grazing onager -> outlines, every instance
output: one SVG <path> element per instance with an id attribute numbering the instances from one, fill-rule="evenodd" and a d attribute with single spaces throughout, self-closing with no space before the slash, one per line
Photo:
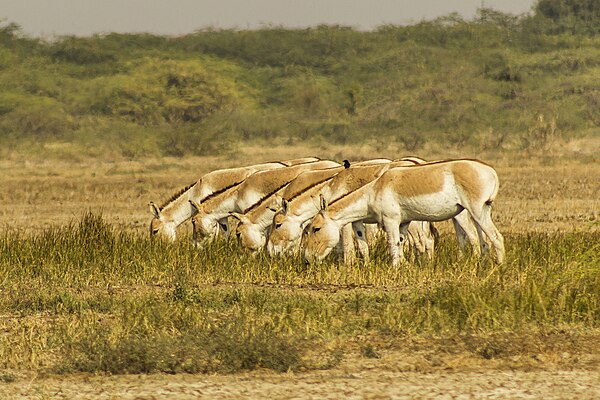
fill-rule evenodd
<path id="1" fill-rule="evenodd" d="M 492 167 L 479 161 L 462 159 L 437 162 L 409 167 L 400 167 L 389 169 L 377 179 L 327 206 L 323 204 L 320 212 L 312 221 L 307 231 L 305 257 L 310 260 L 325 258 L 339 242 L 339 231 L 342 226 L 357 221 L 375 221 L 383 226 L 387 236 L 388 246 L 393 264 L 396 265 L 404 260 L 402 244 L 407 238 L 408 225 L 412 221 L 440 221 L 453 218 L 465 209 L 475 224 L 482 249 L 485 244 L 484 235 L 488 237 L 496 252 L 496 262 L 503 263 L 505 253 L 504 239 L 493 223 L 491 217 L 492 204 L 498 192 L 499 182 L 496 172 Z"/>
<path id="2" fill-rule="evenodd" d="M 290 195 L 301 193 L 307 189 L 329 179 L 345 167 L 340 166 L 330 168 L 303 172 L 288 184 L 271 195 L 263 199 L 242 213 L 232 213 L 231 215 L 239 221 L 235 229 L 235 233 L 238 240 L 243 247 L 254 252 L 263 248 L 266 242 L 266 233 L 271 225 L 275 209 L 280 202 L 280 198 Z"/>
<path id="3" fill-rule="evenodd" d="M 337 174 L 349 167 L 349 162 L 345 161 L 344 167 L 340 166 L 324 169 L 305 171 L 292 180 L 289 184 L 285 186 L 270 196 L 263 199 L 258 203 L 241 213 L 234 213 L 231 215 L 239 221 L 235 231 L 237 238 L 242 246 L 253 251 L 257 251 L 263 248 L 266 242 L 266 235 L 272 223 L 275 210 L 281 203 L 281 199 L 292 198 L 297 196 L 309 189 L 329 180 Z M 383 159 L 375 159 L 356 163 L 355 165 L 373 165 L 389 163 L 391 160 Z"/>
<path id="4" fill-rule="evenodd" d="M 150 224 L 150 237 L 159 237 L 171 241 L 176 240 L 176 228 L 184 222 L 192 217 L 194 210 L 190 205 L 189 200 L 200 202 L 217 192 L 221 192 L 242 182 L 249 176 L 256 172 L 286 167 L 301 164 L 318 161 L 320 159 L 313 157 L 265 163 L 242 167 L 217 170 L 207 173 L 192 185 L 186 187 L 170 198 L 166 203 L 159 207 L 153 202 L 149 203 L 153 218 Z"/>

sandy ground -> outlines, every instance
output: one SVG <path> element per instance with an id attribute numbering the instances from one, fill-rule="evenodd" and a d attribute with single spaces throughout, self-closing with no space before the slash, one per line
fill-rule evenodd
<path id="1" fill-rule="evenodd" d="M 0 397 L 7 399 L 195 399 L 199 398 L 216 399 L 268 398 L 277 399 L 406 399 L 421 398 L 455 399 L 600 399 L 600 373 L 588 371 L 496 371 L 492 370 L 473 372 L 438 371 L 429 373 L 415 372 L 398 372 L 372 367 L 352 372 L 341 370 L 278 374 L 266 371 L 225 376 L 181 375 L 71 376 L 67 378 L 58 377 L 42 378 L 33 377 L 15 382 L 0 384 Z"/>
<path id="2" fill-rule="evenodd" d="M 600 351 L 596 334 L 583 339 L 558 332 L 531 338 L 507 335 L 507 355 L 500 357 L 482 357 L 479 351 L 470 351 L 460 340 L 439 338 L 405 339 L 389 338 L 396 346 L 383 346 L 374 359 L 355 352 L 347 352 L 341 363 L 331 369 L 281 373 L 268 370 L 259 370 L 229 375 L 178 374 L 122 375 L 115 376 L 82 374 L 41 376 L 31 372 L 0 372 L 0 399 L 263 399 L 267 398 L 276 399 L 600 399 Z M 515 352 L 510 350 L 511 345 L 522 349 Z"/>

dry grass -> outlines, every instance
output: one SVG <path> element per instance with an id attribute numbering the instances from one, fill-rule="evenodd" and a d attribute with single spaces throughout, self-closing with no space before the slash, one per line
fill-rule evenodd
<path id="1" fill-rule="evenodd" d="M 254 157 L 150 160 L 142 162 L 2 162 L 1 191 L 3 206 L 0 223 L 5 229 L 0 242 L 0 333 L 1 368 L 68 373 L 78 371 L 119 373 L 136 372 L 232 372 L 263 367 L 277 371 L 337 368 L 345 360 L 359 357 L 361 365 L 384 358 L 381 367 L 404 371 L 426 372 L 450 368 L 461 372 L 472 368 L 531 369 L 598 369 L 599 355 L 595 346 L 598 336 L 598 223 L 600 170 L 593 155 L 584 155 L 577 159 L 564 155 L 534 157 L 500 154 L 482 158 L 497 168 L 502 186 L 495 210 L 495 220 L 507 239 L 507 263 L 501 267 L 457 258 L 452 236 L 445 234 L 435 262 L 404 269 L 390 268 L 380 244 L 371 264 L 343 267 L 330 263 L 308 267 L 296 259 L 273 260 L 241 254 L 235 244 L 219 241 L 203 251 L 191 251 L 186 240 L 172 247 L 147 241 L 148 200 L 161 201 L 211 169 L 312 154 L 336 159 L 345 149 L 284 149 L 282 154 L 254 152 Z M 351 154 L 358 159 L 376 156 L 371 149 Z M 8 382 L 17 374 L 10 372 L 0 377 Z M 403 359 L 403 363 L 390 363 L 390 355 Z M 448 224 L 442 224 L 442 233 L 449 231 Z"/>
<path id="2" fill-rule="evenodd" d="M 36 232 L 58 225 L 64 225 L 81 216 L 83 211 L 90 210 L 102 214 L 109 223 L 129 232 L 145 233 L 151 217 L 147 204 L 151 201 L 161 202 L 212 169 L 242 165 L 271 160 L 315 155 L 340 161 L 345 158 L 357 160 L 381 156 L 396 158 L 406 155 L 402 150 L 390 149 L 380 152 L 368 147 L 357 149 L 327 146 L 312 148 L 252 148 L 236 156 L 176 159 L 169 158 L 141 161 L 102 162 L 95 160 L 87 160 L 73 163 L 61 161 L 0 161 L 0 202 L 4 205 L 0 211 L 0 228 L 23 232 Z M 438 149 L 430 149 L 429 153 L 418 153 L 421 157 L 432 159 L 466 157 L 479 158 L 491 164 L 497 169 L 501 183 L 501 190 L 495 206 L 495 219 L 501 232 L 533 232 L 592 230 L 600 229 L 597 222 L 600 209 L 600 175 L 598 153 L 584 154 L 581 149 L 597 148 L 597 142 L 591 141 L 587 147 L 580 144 L 561 147 L 561 152 L 555 155 L 504 154 L 450 151 L 443 153 Z M 189 231 L 189 224 L 185 224 L 182 230 Z"/>

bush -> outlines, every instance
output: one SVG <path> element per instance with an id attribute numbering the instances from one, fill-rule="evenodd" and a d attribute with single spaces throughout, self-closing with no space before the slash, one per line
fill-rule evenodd
<path id="1" fill-rule="evenodd" d="M 43 138 L 65 136 L 75 128 L 76 124 L 72 116 L 67 113 L 60 102 L 52 98 L 40 96 L 24 95 L 12 93 L 0 93 L 0 131 L 22 137 L 33 137 L 38 139 Z"/>
<path id="2" fill-rule="evenodd" d="M 198 61 L 177 62 L 154 59 L 146 59 L 132 66 L 130 73 L 95 79 L 91 84 L 95 95 L 91 100 L 90 110 L 107 115 L 123 116 L 141 125 L 154 125 L 166 122 L 197 122 L 218 111 L 225 111 L 233 108 L 235 104 L 235 95 L 229 83 L 206 71 Z"/>
<path id="3" fill-rule="evenodd" d="M 72 37 L 66 37 L 51 47 L 49 50 L 51 57 L 56 61 L 63 61 L 71 63 L 83 65 L 103 63 L 116 61 L 117 58 L 115 54 L 101 47 L 96 43 L 88 39 Z"/>

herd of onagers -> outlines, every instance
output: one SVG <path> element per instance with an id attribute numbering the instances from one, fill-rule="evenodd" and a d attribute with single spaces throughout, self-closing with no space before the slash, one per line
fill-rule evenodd
<path id="1" fill-rule="evenodd" d="M 219 235 L 235 236 L 242 247 L 254 252 L 265 251 L 274 256 L 301 251 L 309 262 L 321 260 L 336 248 L 343 252 L 344 262 L 353 262 L 355 245 L 366 262 L 369 257 L 369 243 L 366 229 L 382 229 L 385 233 L 390 256 L 393 266 L 405 261 L 404 247 L 412 248 L 418 256 L 432 257 L 438 232 L 431 223 L 451 219 L 455 229 L 460 251 L 469 246 L 475 255 L 485 254 L 492 245 L 497 263 L 504 261 L 504 238 L 491 220 L 492 204 L 498 192 L 499 181 L 495 169 L 479 160 L 459 159 L 428 162 L 420 158 L 410 157 L 392 160 L 382 158 L 356 162 L 338 162 L 308 157 L 212 171 L 179 192 L 160 207 L 150 202 L 153 218 L 150 225 L 151 236 L 175 241 L 178 226 L 191 218 L 194 244 L 200 246 Z"/>

